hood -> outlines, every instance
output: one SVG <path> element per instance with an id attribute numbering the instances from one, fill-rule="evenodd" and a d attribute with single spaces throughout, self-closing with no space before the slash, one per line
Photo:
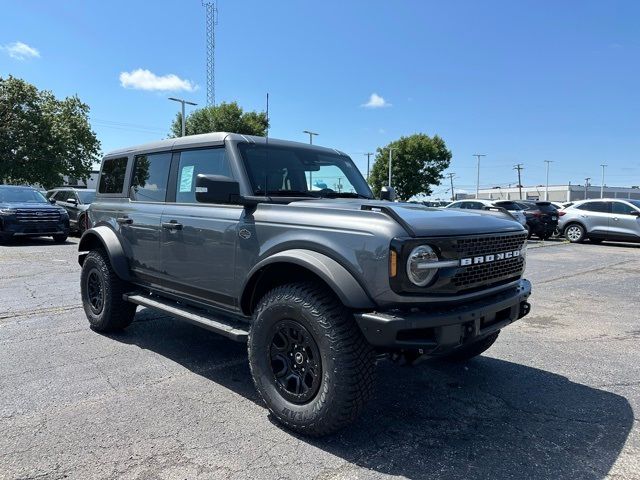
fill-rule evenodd
<path id="1" fill-rule="evenodd" d="M 64 210 L 62 207 L 50 204 L 51 203 L 44 203 L 22 202 L 0 202 L 0 208 L 7 209 L 30 209 L 51 210 L 55 210 L 57 211 Z"/>
<path id="2" fill-rule="evenodd" d="M 521 224 L 503 213 L 491 211 L 471 210 L 465 211 L 427 207 L 419 204 L 390 202 L 377 200 L 343 199 L 320 199 L 318 200 L 308 200 L 290 203 L 290 206 L 295 207 L 380 211 L 388 215 L 405 228 L 408 234 L 413 237 L 432 236 L 451 236 L 524 231 Z"/>

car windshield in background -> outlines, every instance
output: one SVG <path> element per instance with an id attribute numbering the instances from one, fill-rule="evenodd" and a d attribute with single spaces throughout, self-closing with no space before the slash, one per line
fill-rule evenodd
<path id="1" fill-rule="evenodd" d="M 247 170 L 254 194 L 299 197 L 339 197 L 372 198 L 372 194 L 366 182 L 350 158 L 342 155 L 327 153 L 309 148 L 271 146 L 242 143 L 238 145 Z"/>
<path id="2" fill-rule="evenodd" d="M 47 199 L 39 192 L 35 190 L 27 188 L 0 188 L 0 203 L 48 203 Z"/>
<path id="3" fill-rule="evenodd" d="M 93 202 L 95 198 L 95 192 L 93 191 L 78 191 L 77 194 L 80 200 L 83 204 L 89 204 Z"/>

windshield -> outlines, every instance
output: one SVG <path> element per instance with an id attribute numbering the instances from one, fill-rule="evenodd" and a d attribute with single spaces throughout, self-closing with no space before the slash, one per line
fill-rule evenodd
<path id="1" fill-rule="evenodd" d="M 255 195 L 269 195 L 313 197 L 349 197 L 372 198 L 372 194 L 366 182 L 350 158 L 342 155 L 328 153 L 310 148 L 271 146 L 242 143 L 238 145 L 246 167 Z"/>
<path id="2" fill-rule="evenodd" d="M 504 208 L 508 210 L 519 211 L 523 209 L 521 206 L 514 202 L 510 201 L 499 201 L 501 202 L 496 202 L 495 205 Z"/>
<path id="3" fill-rule="evenodd" d="M 39 192 L 33 189 L 27 188 L 2 188 L 0 191 L 0 202 L 5 203 L 48 203 L 45 197 Z"/>
<path id="4" fill-rule="evenodd" d="M 82 204 L 89 204 L 93 202 L 95 198 L 95 191 L 77 191 L 77 194 Z"/>

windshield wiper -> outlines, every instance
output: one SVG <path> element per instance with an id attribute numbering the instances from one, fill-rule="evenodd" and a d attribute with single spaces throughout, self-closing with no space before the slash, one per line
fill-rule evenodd
<path id="1" fill-rule="evenodd" d="M 352 198 L 373 199 L 369 196 L 354 192 L 326 192 L 319 196 L 322 198 Z"/>

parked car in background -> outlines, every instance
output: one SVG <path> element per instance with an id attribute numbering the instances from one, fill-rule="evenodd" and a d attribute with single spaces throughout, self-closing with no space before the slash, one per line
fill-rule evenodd
<path id="1" fill-rule="evenodd" d="M 558 210 L 551 202 L 545 201 L 538 201 L 518 200 L 513 202 L 521 206 L 526 217 L 529 232 L 530 236 L 535 235 L 541 239 L 545 240 L 551 238 L 556 230 L 558 225 L 558 218 L 565 214 L 562 210 Z"/>
<path id="2" fill-rule="evenodd" d="M 67 212 L 69 216 L 70 227 L 71 231 L 81 235 L 89 226 L 89 218 L 86 212 L 92 202 L 94 201 L 96 193 L 94 189 L 82 189 L 70 187 L 60 187 L 48 191 L 46 195 L 48 199 L 55 200 L 56 204 L 64 208 Z"/>
<path id="3" fill-rule="evenodd" d="M 56 244 L 66 241 L 69 231 L 69 218 L 67 212 L 61 207 L 52 204 L 39 192 L 35 188 L 18 186 L 0 185 L 0 242 L 7 242 L 17 237 L 27 237 L 52 236 Z"/>
<path id="4" fill-rule="evenodd" d="M 640 200 L 606 199 L 588 200 L 577 202 L 563 210 L 564 214 L 560 220 L 559 227 L 566 239 L 573 243 L 579 243 L 587 239 L 594 243 L 599 243 L 605 240 L 640 243 Z"/>
<path id="5" fill-rule="evenodd" d="M 504 200 L 497 200 L 499 201 L 480 199 L 471 199 L 467 200 L 463 200 L 450 203 L 445 208 L 467 209 L 476 210 L 485 210 L 492 207 L 502 208 L 509 212 L 516 220 L 528 230 L 526 217 L 522 211 L 524 209 L 515 202 Z"/>

